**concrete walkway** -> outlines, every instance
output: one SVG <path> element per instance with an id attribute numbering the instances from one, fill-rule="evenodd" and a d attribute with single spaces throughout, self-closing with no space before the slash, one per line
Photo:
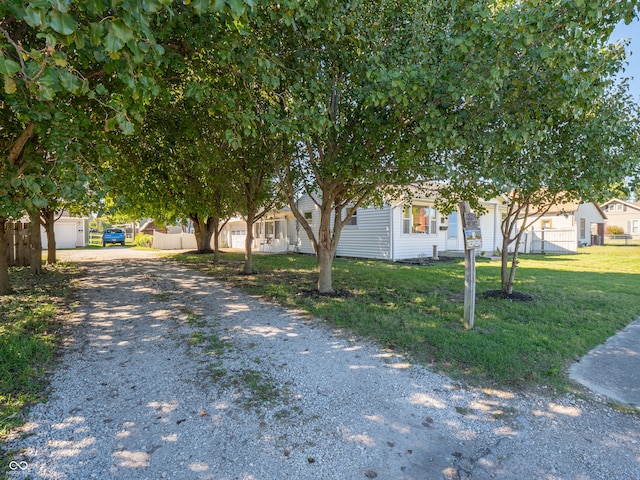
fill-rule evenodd
<path id="1" fill-rule="evenodd" d="M 583 359 L 571 367 L 569 373 L 571 379 L 583 385 L 593 391 L 620 403 L 640 408 L 640 318 L 586 355 Z"/>

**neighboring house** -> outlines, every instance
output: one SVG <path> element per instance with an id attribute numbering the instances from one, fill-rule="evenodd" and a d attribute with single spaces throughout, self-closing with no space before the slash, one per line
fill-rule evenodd
<path id="1" fill-rule="evenodd" d="M 461 223 L 457 212 L 445 216 L 436 210 L 433 198 L 416 198 L 409 202 L 399 201 L 379 207 L 359 208 L 348 225 L 343 228 L 336 256 L 382 259 L 394 261 L 427 257 L 431 258 L 434 254 L 444 255 L 448 252 L 463 252 L 464 246 Z M 289 208 L 273 212 L 265 217 L 254 226 L 254 249 L 259 251 L 280 252 L 293 251 L 305 253 L 314 253 L 308 237 Z M 482 203 L 488 213 L 479 217 L 483 246 L 477 251 L 491 254 L 502 245 L 500 222 L 507 209 L 502 198 Z M 242 219 L 234 219 L 228 223 L 223 235 L 227 245 L 232 248 L 244 248 L 246 225 Z M 316 230 L 319 224 L 320 212 L 310 196 L 303 196 L 298 202 L 298 208 Z"/>
<path id="2" fill-rule="evenodd" d="M 67 249 L 87 246 L 89 241 L 89 225 L 90 219 L 87 217 L 71 217 L 66 211 L 55 221 L 54 228 L 56 244 L 56 249 Z M 43 226 L 41 230 L 42 247 L 46 250 L 48 248 L 46 233 Z"/>
<path id="3" fill-rule="evenodd" d="M 567 203 L 554 206 L 537 220 L 528 230 L 525 249 L 526 253 L 577 253 L 579 246 L 598 245 L 604 244 L 604 227 L 607 216 L 597 204 L 587 202 L 583 203 Z"/>
<path id="4" fill-rule="evenodd" d="M 636 236 L 640 236 L 640 202 L 630 202 L 613 198 L 601 206 L 603 211 L 606 212 L 607 218 L 606 226 L 618 226 L 622 228 L 625 234 Z"/>
<path id="5" fill-rule="evenodd" d="M 168 233 L 166 228 L 157 226 L 153 220 L 149 220 L 144 223 L 139 229 L 140 234 L 152 235 L 156 232 L 164 233 Z"/>

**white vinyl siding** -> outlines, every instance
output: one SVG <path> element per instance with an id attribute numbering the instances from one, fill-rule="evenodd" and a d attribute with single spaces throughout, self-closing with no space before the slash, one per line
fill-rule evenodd
<path id="1" fill-rule="evenodd" d="M 378 259 L 390 259 L 390 241 L 389 206 L 379 208 L 374 207 L 362 208 L 357 209 L 357 225 L 346 225 L 342 231 L 338 248 L 336 254 L 338 256 L 356 257 Z"/>

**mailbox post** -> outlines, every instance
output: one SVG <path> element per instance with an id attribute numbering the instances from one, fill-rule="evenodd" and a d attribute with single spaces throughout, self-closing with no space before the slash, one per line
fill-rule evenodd
<path id="1" fill-rule="evenodd" d="M 481 232 L 476 214 L 470 210 L 469 202 L 460 202 L 459 207 L 464 236 L 465 254 L 465 282 L 464 305 L 464 325 L 466 329 L 472 329 L 474 324 L 476 279 L 475 252 L 474 250 L 482 247 L 482 237 Z"/>

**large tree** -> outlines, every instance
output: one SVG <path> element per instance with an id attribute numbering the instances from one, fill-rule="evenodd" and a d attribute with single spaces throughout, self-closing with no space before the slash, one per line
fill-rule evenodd
<path id="1" fill-rule="evenodd" d="M 615 85 L 614 76 L 622 67 L 624 52 L 622 45 L 608 45 L 607 40 L 612 29 L 619 20 L 633 13 L 636 2 L 613 2 L 604 6 L 588 3 L 562 2 L 554 5 L 535 2 L 506 3 L 486 16 L 479 29 L 479 36 L 495 47 L 485 53 L 486 76 L 495 78 L 497 88 L 489 95 L 477 95 L 463 107 L 474 121 L 461 125 L 457 132 L 460 139 L 458 148 L 450 152 L 453 175 L 446 189 L 449 198 L 476 198 L 503 194 L 509 197 L 508 214 L 502 224 L 503 241 L 502 256 L 502 290 L 508 294 L 512 292 L 519 248 L 514 248 L 509 269 L 509 245 L 520 241 L 524 226 L 556 203 L 585 200 L 601 201 L 626 175 L 631 174 L 638 161 L 638 108 L 626 91 L 625 85 Z"/>
<path id="2" fill-rule="evenodd" d="M 217 240 L 226 219 L 236 212 L 239 195 L 239 185 L 229 151 L 224 148 L 226 140 L 220 138 L 222 133 L 215 119 L 210 116 L 205 106 L 190 100 L 178 100 L 158 103 L 148 111 L 140 132 L 133 136 L 121 138 L 117 145 L 118 154 L 111 161 L 106 163 L 112 194 L 118 199 L 116 204 L 122 210 L 161 219 L 165 222 L 188 219 L 193 221 L 198 253 L 218 253 Z M 216 248 L 211 247 L 212 238 Z"/>
<path id="3" fill-rule="evenodd" d="M 398 0 L 348 3 L 324 1 L 299 3 L 292 11 L 292 17 L 279 19 L 272 34 L 256 19 L 254 36 L 264 49 L 266 63 L 279 73 L 270 89 L 280 100 L 282 111 L 274 129 L 286 133 L 293 151 L 290 157 L 286 149 L 281 168 L 281 180 L 293 213 L 309 237 L 318 259 L 318 290 L 323 293 L 333 293 L 332 264 L 343 228 L 359 207 L 383 202 L 385 194 L 402 185 L 437 176 L 442 157 L 433 154 L 447 135 L 444 129 L 433 128 L 424 137 L 424 125 L 416 120 L 430 115 L 434 117 L 433 127 L 446 113 L 442 106 L 452 103 L 448 90 L 454 69 L 448 59 L 448 23 L 452 18 L 449 5 Z M 298 209 L 296 201 L 302 193 L 308 193 L 315 202 L 320 213 L 319 227 L 315 229 Z M 277 7 L 267 7 L 257 14 L 272 20 Z"/>
<path id="4" fill-rule="evenodd" d="M 188 6 L 168 0 L 123 1 L 117 0 L 91 0 L 80 2 L 49 0 L 26 2 L 18 0 L 6 0 L 0 3 L 0 74 L 3 86 L 0 96 L 2 126 L 0 137 L 0 236 L 4 237 L 4 228 L 10 218 L 22 215 L 30 202 L 37 206 L 46 206 L 38 192 L 38 182 L 29 185 L 25 195 L 23 177 L 36 156 L 26 154 L 36 137 L 60 138 L 61 143 L 49 149 L 61 161 L 75 161 L 62 153 L 69 139 L 81 137 L 87 129 L 99 124 L 106 130 L 119 129 L 127 134 L 133 131 L 133 123 L 144 104 L 157 90 L 154 79 L 164 50 L 154 37 L 158 30 L 180 21 L 182 10 L 207 15 L 216 21 L 226 21 L 228 11 L 230 22 L 238 19 L 245 13 L 246 3 L 241 0 L 187 2 Z M 9 292 L 8 277 L 4 260 L 0 260 L 0 295 Z M 5 242 L 0 240 L 0 259 L 5 259 Z"/>

